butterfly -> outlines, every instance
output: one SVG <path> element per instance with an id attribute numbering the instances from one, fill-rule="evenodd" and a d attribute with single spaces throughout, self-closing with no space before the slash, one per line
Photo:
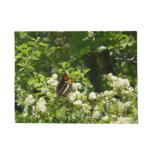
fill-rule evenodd
<path id="1" fill-rule="evenodd" d="M 60 96 L 65 96 L 70 92 L 72 91 L 72 80 L 68 77 L 69 76 L 65 73 L 62 78 L 60 82 L 57 87 L 56 91 L 59 97 Z"/>

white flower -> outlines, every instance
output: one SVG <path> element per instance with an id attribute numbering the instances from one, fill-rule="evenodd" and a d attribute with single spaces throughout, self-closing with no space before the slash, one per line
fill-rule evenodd
<path id="1" fill-rule="evenodd" d="M 23 113 L 23 117 L 27 117 L 28 113 L 28 107 L 29 106 L 25 105 Z"/>
<path id="2" fill-rule="evenodd" d="M 106 121 L 109 119 L 109 116 L 106 116 L 102 118 L 105 122 Z"/>
<path id="3" fill-rule="evenodd" d="M 112 76 L 112 81 L 116 81 L 118 78 L 116 76 Z"/>
<path id="4" fill-rule="evenodd" d="M 117 124 L 123 123 L 121 124 L 127 124 L 131 123 L 131 118 L 129 117 L 121 117 L 117 118 L 117 121 L 113 122 Z"/>
<path id="5" fill-rule="evenodd" d="M 48 84 L 52 84 L 51 85 L 56 87 L 58 85 L 58 81 L 56 80 L 57 78 L 57 74 L 53 74 L 53 78 L 50 78 L 47 82 Z"/>
<path id="6" fill-rule="evenodd" d="M 117 118 L 117 116 L 116 115 L 112 115 L 111 118 Z"/>
<path id="7" fill-rule="evenodd" d="M 89 100 L 95 100 L 96 98 L 96 94 L 93 92 L 92 91 L 89 95 Z"/>
<path id="8" fill-rule="evenodd" d="M 107 77 L 110 81 L 111 80 L 113 75 L 111 74 L 113 73 L 109 73 Z"/>
<path id="9" fill-rule="evenodd" d="M 44 99 L 42 96 L 36 104 L 36 106 L 33 106 L 33 110 L 37 112 L 41 112 L 39 111 L 43 112 L 47 112 L 45 111 L 47 110 L 45 105 L 46 103 L 45 99 Z"/>
<path id="10" fill-rule="evenodd" d="M 46 94 L 47 96 L 51 96 L 51 92 L 47 92 Z"/>
<path id="11" fill-rule="evenodd" d="M 86 109 L 84 111 L 85 114 L 89 114 L 90 112 L 90 110 Z"/>
<path id="12" fill-rule="evenodd" d="M 48 90 L 44 87 L 42 87 L 41 90 L 41 92 L 45 94 L 47 91 Z"/>
<path id="13" fill-rule="evenodd" d="M 91 107 L 87 104 L 85 103 L 86 104 L 82 104 L 82 108 L 83 108 L 85 114 L 89 114 L 90 112 Z"/>
<path id="14" fill-rule="evenodd" d="M 98 106 L 95 106 L 94 110 L 98 110 Z"/>
<path id="15" fill-rule="evenodd" d="M 125 108 L 123 103 L 119 101 L 117 104 L 118 105 L 118 109 L 120 113 L 124 112 Z"/>
<path id="16" fill-rule="evenodd" d="M 108 97 L 106 98 L 111 98 L 115 95 L 117 94 L 112 90 L 110 91 L 105 90 L 107 91 L 104 91 L 103 97 L 104 96 Z"/>
<path id="17" fill-rule="evenodd" d="M 82 85 L 81 84 L 77 82 L 78 83 L 72 83 L 73 88 L 76 90 L 83 88 L 82 87 Z"/>
<path id="18" fill-rule="evenodd" d="M 119 90 L 126 89 L 130 87 L 130 83 L 129 83 L 128 79 L 125 79 L 119 78 L 115 76 L 113 76 L 110 72 L 107 77 L 108 80 L 111 87 L 113 87 L 114 90 Z"/>
<path id="19" fill-rule="evenodd" d="M 117 77 L 115 75 L 114 77 L 112 73 L 109 73 L 107 77 L 108 80 L 111 81 L 116 81 L 117 79 Z"/>
<path id="20" fill-rule="evenodd" d="M 100 115 L 99 111 L 95 111 L 93 114 L 92 118 L 94 119 L 98 119 L 100 116 Z"/>
<path id="21" fill-rule="evenodd" d="M 82 101 L 87 99 L 87 97 L 83 94 L 85 93 L 81 93 L 78 91 L 73 92 L 75 93 L 69 94 L 75 97 L 73 98 L 77 98 L 74 100 L 78 99 L 76 100 L 82 100 Z"/>
<path id="22" fill-rule="evenodd" d="M 32 95 L 28 95 L 28 98 L 29 100 L 34 98 L 33 97 Z"/>
<path id="23" fill-rule="evenodd" d="M 116 103 L 117 99 L 116 98 L 112 98 L 111 101 L 115 103 Z"/>
<path id="24" fill-rule="evenodd" d="M 53 74 L 52 77 L 54 80 L 57 80 L 58 76 L 57 74 Z"/>
<path id="25" fill-rule="evenodd" d="M 124 79 L 124 86 L 125 88 L 130 87 L 130 83 L 129 83 L 128 79 Z"/>
<path id="26" fill-rule="evenodd" d="M 97 94 L 96 98 L 98 99 L 102 98 L 101 94 Z"/>
<path id="27" fill-rule="evenodd" d="M 82 105 L 82 101 L 80 100 L 75 100 L 77 101 L 73 102 L 74 105 L 80 107 Z"/>
<path id="28" fill-rule="evenodd" d="M 52 84 L 52 86 L 55 86 L 55 88 L 58 84 L 58 82 L 59 81 L 55 80 L 54 81 Z"/>
<path id="29" fill-rule="evenodd" d="M 110 104 L 110 102 L 107 97 L 104 98 L 106 99 L 102 101 L 104 105 L 105 104 L 107 106 L 111 105 Z"/>
<path id="30" fill-rule="evenodd" d="M 47 83 L 51 83 L 55 80 L 52 78 L 51 78 L 47 81 Z"/>
<path id="31" fill-rule="evenodd" d="M 125 103 L 124 102 L 124 107 L 127 108 L 129 108 L 131 104 L 131 102 L 129 101 Z"/>
<path id="32" fill-rule="evenodd" d="M 28 113 L 26 111 L 24 114 L 23 112 L 23 117 L 27 117 L 28 115 Z"/>
<path id="33" fill-rule="evenodd" d="M 32 95 L 27 95 L 29 96 L 25 99 L 24 104 L 27 106 L 33 105 L 32 104 L 36 101 L 34 100 Z"/>
<path id="34" fill-rule="evenodd" d="M 104 94 L 102 95 L 107 96 L 109 95 L 109 91 L 105 90 L 107 91 L 104 91 Z"/>
<path id="35" fill-rule="evenodd" d="M 28 111 L 28 106 L 26 104 L 24 108 L 24 113 Z"/>
<path id="36" fill-rule="evenodd" d="M 75 101 L 76 99 L 76 94 L 72 92 L 68 94 L 67 97 L 67 98 L 71 103 Z"/>
<path id="37" fill-rule="evenodd" d="M 78 91 L 77 91 L 75 93 L 77 100 L 80 96 L 80 92 Z"/>
<path id="38" fill-rule="evenodd" d="M 130 88 L 129 86 L 128 91 L 133 92 L 134 90 L 131 86 Z"/>
<path id="39" fill-rule="evenodd" d="M 128 88 L 126 89 L 128 90 L 124 89 L 122 90 L 121 93 L 123 95 L 132 96 L 133 94 L 134 89 L 131 87 L 130 87 Z"/>

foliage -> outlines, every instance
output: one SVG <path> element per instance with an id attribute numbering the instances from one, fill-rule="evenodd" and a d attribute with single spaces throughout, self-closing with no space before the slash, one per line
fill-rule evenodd
<path id="1" fill-rule="evenodd" d="M 15 108 L 16 122 L 49 123 L 137 123 L 138 119 L 137 106 L 137 96 L 136 51 L 136 32 L 16 32 L 15 35 Z M 58 97 L 56 93 L 56 87 L 65 71 L 72 80 L 73 90 L 65 97 Z M 111 73 L 118 76 L 118 77 L 112 75 Z"/>

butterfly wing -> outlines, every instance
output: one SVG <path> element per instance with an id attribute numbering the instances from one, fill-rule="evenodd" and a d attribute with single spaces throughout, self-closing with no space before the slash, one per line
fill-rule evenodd
<path id="1" fill-rule="evenodd" d="M 67 85 L 67 86 L 64 92 L 63 91 L 63 96 L 65 96 L 72 91 L 72 83 L 68 84 Z"/>
<path id="2" fill-rule="evenodd" d="M 65 73 L 62 78 L 59 84 L 58 84 L 56 92 L 57 92 L 58 96 L 65 96 L 70 92 L 72 91 L 72 82 L 71 84 L 72 80 L 68 77 L 69 76 Z"/>
<path id="3" fill-rule="evenodd" d="M 67 74 L 66 73 L 64 74 L 62 79 L 65 81 L 69 80 L 69 78 Z"/>
<path id="4" fill-rule="evenodd" d="M 59 96 L 60 96 L 63 91 L 61 90 L 65 89 L 63 87 L 65 83 L 65 82 L 62 78 L 61 80 L 57 87 L 56 92 Z"/>

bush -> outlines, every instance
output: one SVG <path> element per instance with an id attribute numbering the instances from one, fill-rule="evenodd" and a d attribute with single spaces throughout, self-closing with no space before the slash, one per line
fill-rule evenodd
<path id="1" fill-rule="evenodd" d="M 42 63 L 45 58 L 48 54 L 48 45 L 45 43 L 40 41 L 40 37 L 36 38 L 31 38 L 25 43 L 19 45 L 16 41 L 15 52 L 15 108 L 16 122 L 27 123 L 138 123 L 137 102 L 137 86 L 131 87 L 128 79 L 115 76 L 111 73 L 104 75 L 104 83 L 107 88 L 103 91 L 98 92 L 94 91 L 94 88 L 87 76 L 87 75 L 90 70 L 82 65 L 70 67 L 70 62 L 61 61 L 57 65 L 56 61 L 52 62 L 52 69 L 50 73 L 52 73 L 51 77 L 45 75 L 40 69 L 45 66 Z M 65 97 L 59 97 L 56 93 L 56 88 L 62 75 L 66 72 L 72 80 L 72 91 Z M 51 48 L 52 51 L 60 49 L 59 45 Z M 48 63 L 45 63 L 46 68 Z M 89 35 L 87 38 L 89 39 Z"/>

